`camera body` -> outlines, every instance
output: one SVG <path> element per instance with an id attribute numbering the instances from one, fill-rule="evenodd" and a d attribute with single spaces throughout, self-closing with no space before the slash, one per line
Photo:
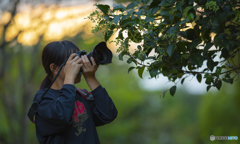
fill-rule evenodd
<path id="1" fill-rule="evenodd" d="M 92 65 L 91 59 L 90 61 L 90 57 L 93 57 L 97 65 L 103 65 L 107 64 L 112 63 L 112 53 L 108 48 L 106 45 L 106 42 L 102 41 L 104 42 L 101 42 L 96 45 L 95 46 L 93 50 L 87 54 L 87 52 L 85 50 L 79 51 L 75 54 L 77 54 L 79 58 L 80 57 L 83 55 L 87 55 L 88 58 Z M 79 74 L 82 74 L 82 69 L 80 69 Z"/>

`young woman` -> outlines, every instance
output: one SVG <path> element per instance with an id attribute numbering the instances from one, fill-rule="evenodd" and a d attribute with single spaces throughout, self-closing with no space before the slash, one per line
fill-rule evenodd
<path id="1" fill-rule="evenodd" d="M 40 144 L 100 144 L 96 129 L 96 126 L 100 126 L 109 123 L 115 119 L 118 112 L 113 102 L 106 91 L 99 83 L 95 76 L 98 66 L 92 57 L 91 58 L 92 65 L 87 57 L 87 56 L 78 57 L 76 53 L 79 49 L 76 45 L 69 41 L 56 41 L 45 46 L 42 53 L 42 64 L 47 74 L 34 98 L 34 102 L 42 95 L 58 72 L 61 64 L 68 58 L 66 64 L 62 69 L 59 75 L 39 105 L 35 118 L 36 134 Z M 73 85 L 76 83 L 80 83 L 82 75 L 79 75 L 80 68 L 82 68 L 84 77 L 91 90 L 91 93 L 86 91 L 80 91 Z M 86 99 L 83 93 L 88 93 L 91 97 Z"/>

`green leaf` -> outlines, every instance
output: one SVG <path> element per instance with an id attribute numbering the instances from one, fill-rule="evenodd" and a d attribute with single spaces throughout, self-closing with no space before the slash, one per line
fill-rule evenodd
<path id="1" fill-rule="evenodd" d="M 202 79 L 202 75 L 200 74 L 198 74 L 197 77 L 198 82 L 201 83 Z"/>
<path id="2" fill-rule="evenodd" d="M 179 53 L 175 51 L 174 51 L 172 55 L 172 60 L 176 62 L 177 63 L 181 63 L 181 57 Z"/>
<path id="3" fill-rule="evenodd" d="M 109 5 L 105 5 L 100 4 L 96 5 L 103 13 L 107 15 L 110 8 L 110 6 Z"/>
<path id="4" fill-rule="evenodd" d="M 132 41 L 136 43 L 140 43 L 142 40 L 142 36 L 140 32 L 134 27 L 129 27 L 128 32 L 128 36 Z"/>
<path id="5" fill-rule="evenodd" d="M 160 6 L 170 6 L 170 4 L 167 0 L 163 0 L 159 5 Z"/>
<path id="6" fill-rule="evenodd" d="M 162 69 L 162 74 L 165 76 L 169 76 L 171 74 L 172 70 L 172 69 L 165 66 L 163 66 Z"/>
<path id="7" fill-rule="evenodd" d="M 229 51 L 225 48 L 224 47 L 221 51 L 221 57 L 226 58 L 224 59 L 228 59 L 229 55 Z"/>
<path id="8" fill-rule="evenodd" d="M 178 31 L 179 27 L 180 26 L 177 25 L 170 27 L 169 32 L 170 34 L 174 34 Z"/>
<path id="9" fill-rule="evenodd" d="M 128 69 L 128 73 L 135 68 L 136 67 L 131 67 Z"/>
<path id="10" fill-rule="evenodd" d="M 222 69 L 222 67 L 217 67 L 216 72 L 215 72 L 217 76 L 221 73 Z"/>
<path id="11" fill-rule="evenodd" d="M 207 74 L 204 75 L 204 78 L 210 78 L 208 77 L 212 78 L 212 75 L 211 75 L 207 73 Z"/>
<path id="12" fill-rule="evenodd" d="M 188 6 L 184 9 L 183 16 L 183 17 L 187 17 L 188 11 L 194 7 L 192 6 Z"/>
<path id="13" fill-rule="evenodd" d="M 121 29 L 118 34 L 118 36 L 122 41 L 123 39 L 123 33 L 122 35 L 123 29 Z"/>
<path id="14" fill-rule="evenodd" d="M 134 19 L 126 19 L 122 21 L 121 24 L 122 26 L 127 25 L 133 25 L 137 24 L 137 21 Z"/>
<path id="15" fill-rule="evenodd" d="M 173 73 L 174 74 L 178 74 L 178 70 L 173 70 L 172 74 Z"/>
<path id="16" fill-rule="evenodd" d="M 141 79 L 142 77 L 142 76 L 145 66 L 142 66 L 142 67 L 138 69 L 138 74 Z"/>
<path id="17" fill-rule="evenodd" d="M 141 0 L 143 4 L 147 4 L 149 0 Z"/>
<path id="18" fill-rule="evenodd" d="M 181 12 L 183 12 L 181 2 L 179 0 L 176 5 L 177 9 Z"/>
<path id="19" fill-rule="evenodd" d="M 210 57 L 207 62 L 207 67 L 212 71 L 213 71 L 215 64 L 214 62 Z"/>
<path id="20" fill-rule="evenodd" d="M 193 20 L 194 20 L 194 14 L 192 13 L 188 13 L 187 16 L 188 19 Z"/>
<path id="21" fill-rule="evenodd" d="M 162 9 L 160 15 L 163 16 L 169 16 L 170 10 L 168 10 Z"/>
<path id="22" fill-rule="evenodd" d="M 170 93 L 173 97 L 175 93 L 176 91 L 177 86 L 176 88 L 176 86 L 172 86 L 170 89 Z"/>
<path id="23" fill-rule="evenodd" d="M 158 68 L 153 68 L 149 70 L 149 71 L 151 77 L 155 77 L 156 76 L 158 72 Z"/>
<path id="24" fill-rule="evenodd" d="M 167 49 L 167 53 L 170 57 L 171 56 L 175 48 L 175 44 L 173 43 L 169 45 L 168 45 Z"/>
<path id="25" fill-rule="evenodd" d="M 186 30 L 187 35 L 187 39 L 192 40 L 194 40 L 198 38 L 198 36 L 196 36 L 194 29 L 190 29 Z"/>
<path id="26" fill-rule="evenodd" d="M 188 23 L 190 20 L 186 18 L 187 19 L 185 19 L 180 22 L 180 26 L 182 24 Z"/>
<path id="27" fill-rule="evenodd" d="M 184 38 L 187 38 L 187 32 L 185 31 L 181 31 L 177 33 Z"/>
<path id="28" fill-rule="evenodd" d="M 223 81 L 228 83 L 233 84 L 233 78 L 224 78 Z"/>
<path id="29" fill-rule="evenodd" d="M 113 32 L 112 29 L 111 31 L 107 31 L 105 34 L 105 41 L 108 41 L 111 36 L 112 36 Z"/>
<path id="30" fill-rule="evenodd" d="M 178 78 L 182 78 L 183 74 L 184 73 L 178 73 Z"/>
<path id="31" fill-rule="evenodd" d="M 127 37 L 124 42 L 124 45 L 127 49 L 129 46 L 129 42 L 128 44 L 129 40 L 129 37 Z"/>
<path id="32" fill-rule="evenodd" d="M 209 85 L 213 82 L 213 78 L 212 77 L 208 77 L 205 82 L 205 83 Z"/>
<path id="33" fill-rule="evenodd" d="M 141 49 L 141 45 L 139 45 L 137 46 L 138 50 L 140 50 L 141 52 L 142 47 Z"/>
<path id="34" fill-rule="evenodd" d="M 203 54 L 204 56 L 213 45 L 215 43 L 207 43 L 205 47 L 204 46 L 204 50 Z"/>
<path id="35" fill-rule="evenodd" d="M 129 6 L 125 7 L 128 9 L 131 9 L 137 6 L 138 6 L 139 2 L 133 1 L 135 2 L 133 2 L 127 5 Z"/>
<path id="36" fill-rule="evenodd" d="M 184 43 L 182 42 L 178 42 L 177 44 L 178 52 L 181 53 L 182 51 L 183 55 L 186 51 L 186 48 Z"/>
<path id="37" fill-rule="evenodd" d="M 120 21 L 121 16 L 122 15 L 119 15 L 114 18 L 114 22 L 117 26 L 119 19 Z"/>
<path id="38" fill-rule="evenodd" d="M 162 91 L 160 95 L 160 97 L 163 96 L 163 99 L 165 95 L 168 90 L 166 89 Z"/>
<path id="39" fill-rule="evenodd" d="M 207 86 L 207 93 L 211 87 L 212 86 Z"/>
<path id="40" fill-rule="evenodd" d="M 193 40 L 190 45 L 190 49 L 193 50 L 191 49 L 196 49 L 197 47 L 202 41 L 200 38 L 197 38 L 199 36 L 195 35 L 195 37 L 196 39 Z"/>
<path id="41" fill-rule="evenodd" d="M 155 14 L 159 11 L 159 7 L 154 7 L 156 8 L 153 8 L 151 12 L 153 16 Z"/>
<path id="42" fill-rule="evenodd" d="M 121 3 L 119 4 L 113 4 L 113 11 L 118 10 L 120 10 L 122 12 L 126 10 L 126 9 Z"/>
<path id="43" fill-rule="evenodd" d="M 156 17 L 157 16 L 149 15 L 145 18 L 145 22 L 152 22 Z"/>
<path id="44" fill-rule="evenodd" d="M 189 0 L 188 3 L 189 5 L 194 4 L 192 3 L 196 0 Z"/>
<path id="45" fill-rule="evenodd" d="M 181 80 L 181 84 L 183 84 L 185 80 L 186 77 Z"/>
<path id="46" fill-rule="evenodd" d="M 129 53 L 127 51 L 123 51 L 118 55 L 119 59 L 119 60 L 123 61 L 123 56 Z"/>
<path id="47" fill-rule="evenodd" d="M 133 63 L 133 58 L 129 58 L 127 61 L 127 62 L 129 65 L 132 61 Z"/>
<path id="48" fill-rule="evenodd" d="M 215 85 L 218 90 L 220 90 L 220 89 L 222 85 L 222 81 L 220 80 L 218 80 Z"/>
<path id="49" fill-rule="evenodd" d="M 212 20 L 213 26 L 220 26 L 221 24 L 220 18 L 216 16 L 211 18 L 213 19 Z"/>
<path id="50" fill-rule="evenodd" d="M 195 55 L 191 55 L 191 59 L 194 63 L 195 64 L 199 66 L 200 68 L 203 64 L 203 60 L 204 60 L 202 56 L 198 54 L 193 54 Z"/>
<path id="51" fill-rule="evenodd" d="M 123 15 L 121 21 L 123 21 L 127 19 L 130 19 L 130 16 L 128 15 Z"/>

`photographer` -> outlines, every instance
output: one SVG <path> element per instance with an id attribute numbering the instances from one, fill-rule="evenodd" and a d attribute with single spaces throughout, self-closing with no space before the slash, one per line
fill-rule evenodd
<path id="1" fill-rule="evenodd" d="M 95 76 L 98 66 L 92 56 L 89 61 L 86 55 L 80 57 L 76 54 L 79 50 L 76 45 L 69 41 L 58 41 L 56 42 L 52 42 L 45 46 L 42 53 L 42 64 L 47 74 L 35 96 L 33 102 L 40 98 L 50 85 L 53 79 L 57 74 L 60 69 L 61 71 L 49 90 L 45 95 L 38 107 L 38 110 L 35 116 L 36 134 L 40 144 L 100 144 L 96 129 L 96 126 L 100 126 L 109 123 L 115 119 L 118 112 L 113 102 L 104 88 L 100 85 Z M 81 76 L 78 72 L 82 69 L 84 77 L 91 91 L 91 93 L 85 90 L 75 88 L 74 84 L 81 82 Z M 66 58 L 67 60 L 66 64 L 61 70 L 60 67 L 64 62 Z"/>

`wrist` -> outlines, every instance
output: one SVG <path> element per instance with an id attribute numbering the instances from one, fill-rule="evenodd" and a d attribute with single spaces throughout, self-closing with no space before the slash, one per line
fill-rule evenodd
<path id="1" fill-rule="evenodd" d="M 66 76 L 64 80 L 64 84 L 74 84 L 75 78 L 71 76 Z"/>
<path id="2" fill-rule="evenodd" d="M 96 79 L 95 74 L 91 75 L 89 75 L 83 74 L 83 75 L 86 80 L 89 79 Z"/>
<path id="3" fill-rule="evenodd" d="M 94 77 L 90 77 L 86 78 L 85 79 L 88 85 L 91 90 L 92 91 L 100 85 L 98 81 L 95 77 L 94 75 Z"/>

